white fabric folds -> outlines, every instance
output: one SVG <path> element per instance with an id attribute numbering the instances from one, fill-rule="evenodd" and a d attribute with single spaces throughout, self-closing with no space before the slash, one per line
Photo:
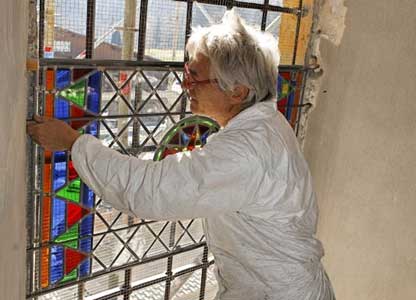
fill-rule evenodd
<path id="1" fill-rule="evenodd" d="M 216 300 L 242 299 L 253 300 L 334 300 L 331 284 L 320 261 L 323 254 L 321 243 L 314 237 L 318 213 L 309 170 L 292 129 L 282 115 L 275 110 L 276 102 L 268 101 L 254 105 L 240 113 L 215 135 L 211 137 L 203 149 L 172 155 L 159 162 L 147 161 L 123 155 L 102 145 L 100 141 L 89 135 L 81 136 L 72 147 L 72 157 L 75 168 L 83 181 L 101 198 L 120 211 L 147 219 L 177 219 L 202 218 L 208 245 L 215 258 L 219 288 Z"/>

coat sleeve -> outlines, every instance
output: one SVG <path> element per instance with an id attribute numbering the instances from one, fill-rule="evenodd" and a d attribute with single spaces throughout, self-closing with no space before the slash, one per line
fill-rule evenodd
<path id="1" fill-rule="evenodd" d="M 100 141 L 92 136 L 84 135 L 77 139 L 72 149 L 72 159 L 75 167 L 80 177 L 98 196 L 118 210 L 141 218 L 154 219 L 175 219 L 213 216 L 239 210 L 253 198 L 255 180 L 250 180 L 258 170 L 254 160 L 234 136 L 226 136 L 210 141 L 203 149 L 172 155 L 159 162 L 149 161 L 123 155 L 102 145 Z"/>

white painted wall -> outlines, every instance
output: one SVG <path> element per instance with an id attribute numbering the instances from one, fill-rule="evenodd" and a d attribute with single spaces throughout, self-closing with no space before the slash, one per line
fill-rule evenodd
<path id="1" fill-rule="evenodd" d="M 344 35 L 340 46 L 336 47 L 325 41 L 321 41 L 321 54 L 326 66 L 325 75 L 317 101 L 317 108 L 312 112 L 306 138 L 305 151 L 313 175 L 321 212 L 319 235 L 323 241 L 326 251 L 325 264 L 339 300 L 369 300 L 416 299 L 416 33 L 416 1 L 367 0 L 344 2 L 348 8 Z"/>
<path id="2" fill-rule="evenodd" d="M 26 271 L 25 262 L 26 255 L 25 206 L 26 202 L 25 171 L 25 140 L 26 88 L 25 73 L 27 30 L 27 1 L 1 0 L 0 11 L 0 39 L 1 43 L 0 50 L 0 300 L 16 300 L 25 299 L 25 275 Z"/>

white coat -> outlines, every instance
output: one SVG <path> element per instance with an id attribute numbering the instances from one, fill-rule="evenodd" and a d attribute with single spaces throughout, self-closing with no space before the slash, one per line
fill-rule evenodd
<path id="1" fill-rule="evenodd" d="M 203 218 L 203 226 L 209 248 L 215 259 L 219 289 L 216 299 L 221 300 L 241 299 L 254 300 L 330 300 L 334 298 L 330 282 L 320 261 L 323 254 L 322 244 L 315 238 L 318 211 L 309 170 L 292 129 L 284 117 L 275 109 L 276 102 L 266 101 L 255 105 L 241 112 L 216 134 L 210 137 L 204 148 L 191 152 L 172 155 L 159 162 L 147 161 L 123 155 L 102 145 L 100 141 L 90 135 L 84 135 L 77 139 L 72 148 L 72 157 L 75 168 L 83 181 L 100 197 L 120 211 L 148 219 L 176 219 Z"/>

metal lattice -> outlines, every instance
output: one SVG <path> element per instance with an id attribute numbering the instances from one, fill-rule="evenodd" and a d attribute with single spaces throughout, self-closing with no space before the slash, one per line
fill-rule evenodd
<path id="1" fill-rule="evenodd" d="M 105 145 L 127 155 L 150 159 L 161 144 L 163 136 L 173 126 L 191 114 L 186 96 L 181 89 L 185 42 L 193 25 L 207 26 L 218 20 L 225 10 L 235 6 L 248 23 L 278 35 L 280 14 L 288 14 L 302 19 L 302 1 L 295 7 L 284 7 L 280 1 L 233 1 L 207 0 L 196 2 L 188 0 L 144 0 L 130 1 L 134 12 L 133 17 L 126 14 L 127 2 L 100 0 L 70 1 L 40 0 L 38 4 L 39 47 L 40 67 L 37 76 L 37 91 L 30 111 L 64 120 L 81 132 L 92 134 L 101 139 Z M 91 190 L 80 181 L 73 169 L 70 153 L 48 153 L 35 146 L 30 153 L 30 162 L 28 212 L 28 262 L 27 299 L 212 299 L 215 294 L 216 284 L 212 270 L 214 262 L 207 249 L 200 220 L 155 221 L 138 219 L 116 211 L 94 196 Z M 303 106 L 302 95 L 307 69 L 294 65 L 279 66 L 279 110 L 285 115 L 296 131 Z M 64 213 L 58 221 L 53 214 L 61 209 Z M 79 261 L 68 266 L 69 257 L 77 257 Z M 130 39 L 129 47 L 121 47 L 126 40 Z M 291 51 L 296 58 L 296 41 Z M 67 214 L 71 210 L 77 213 L 76 217 Z M 168 28 L 164 31 L 163 17 Z M 294 30 L 299 32 L 299 23 Z M 62 270 L 58 270 L 62 260 Z M 52 16 L 55 20 L 51 26 Z"/>

